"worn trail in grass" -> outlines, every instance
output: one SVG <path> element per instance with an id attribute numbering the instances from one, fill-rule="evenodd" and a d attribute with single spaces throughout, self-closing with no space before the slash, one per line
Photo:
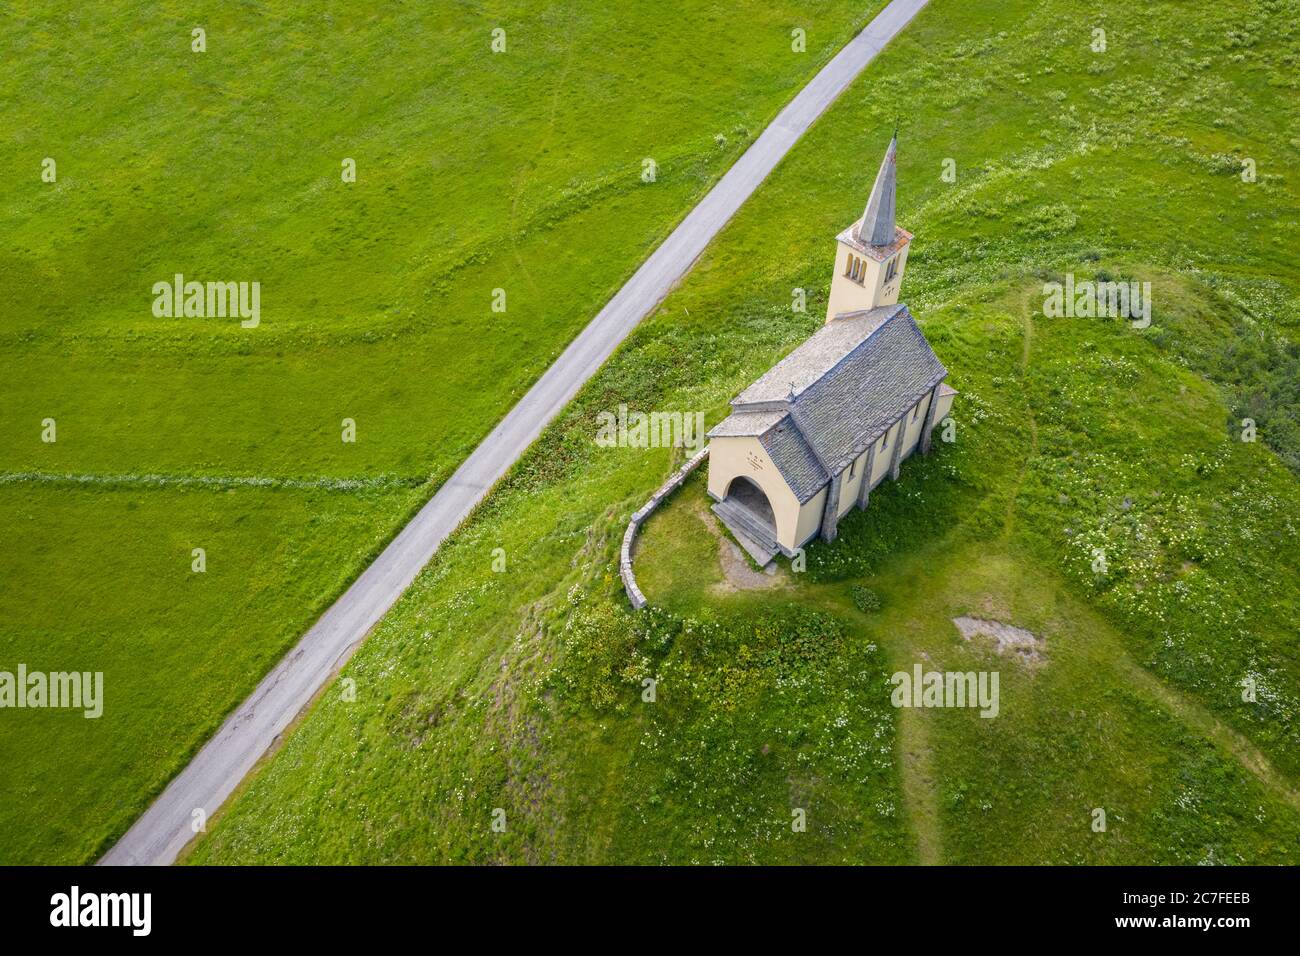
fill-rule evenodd
<path id="1" fill-rule="evenodd" d="M 1127 677 L 1153 699 L 1159 701 L 1168 712 L 1183 722 L 1186 727 L 1210 740 L 1221 750 L 1228 753 L 1276 796 L 1300 812 L 1300 793 L 1245 736 L 1225 724 L 1204 708 L 1171 688 L 1125 654 L 1119 660 Z"/>

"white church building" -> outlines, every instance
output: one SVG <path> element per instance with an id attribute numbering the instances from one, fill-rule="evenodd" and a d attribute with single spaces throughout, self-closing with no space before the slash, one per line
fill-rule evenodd
<path id="1" fill-rule="evenodd" d="M 839 235 L 825 325 L 731 401 L 731 414 L 709 432 L 708 493 L 716 502 L 712 509 L 760 564 L 767 564 L 778 551 L 788 556 L 815 537 L 834 540 L 839 520 L 853 507 L 866 508 L 871 489 L 887 478 L 897 479 L 901 461 L 918 449 L 928 454 L 934 425 L 947 415 L 956 392 L 943 382 L 947 374 L 905 305 L 897 302 L 912 234 L 895 225 L 896 137 L 890 143 L 861 219 Z"/>

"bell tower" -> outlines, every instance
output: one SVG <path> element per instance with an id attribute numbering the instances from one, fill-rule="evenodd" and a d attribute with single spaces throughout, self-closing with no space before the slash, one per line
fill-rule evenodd
<path id="1" fill-rule="evenodd" d="M 837 251 L 828 304 L 827 323 L 833 321 L 836 316 L 897 303 L 912 234 L 895 225 L 896 164 L 897 136 L 895 132 L 882 162 L 862 218 L 837 237 Z"/>

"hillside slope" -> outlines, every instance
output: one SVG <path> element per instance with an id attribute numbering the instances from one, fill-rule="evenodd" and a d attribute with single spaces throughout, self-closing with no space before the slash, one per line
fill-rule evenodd
<path id="1" fill-rule="evenodd" d="M 666 17 L 660 4 L 512 0 L 499 4 L 301 2 L 168 4 L 94 1 L 65 10 L 19 0 L 1 16 L 0 299 L 0 636 L 0 670 L 102 671 L 107 699 L 102 719 L 28 710 L 0 721 L 0 760 L 12 785 L 0 790 L 0 862 L 87 862 L 125 829 L 226 716 L 481 439 L 787 101 L 879 9 L 880 2 L 718 4 L 687 0 Z M 191 281 L 245 283 L 260 290 L 256 328 L 242 328 L 241 316 L 157 315 L 153 288 L 180 275 Z M 792 50 L 793 29 L 806 30 L 806 52 Z"/>
<path id="2" fill-rule="evenodd" d="M 1300 151 L 1293 101 L 1300 50 L 1294 4 L 1004 2 L 971 6 L 936 0 L 797 148 L 670 297 L 433 563 L 348 667 L 356 701 L 331 690 L 193 852 L 193 862 L 944 862 L 1171 863 L 1300 862 L 1299 634 L 1295 360 L 1299 196 L 1288 176 Z M 843 524 L 836 544 L 810 546 L 806 573 L 785 568 L 775 589 L 729 590 L 719 539 L 701 520 L 701 482 L 692 480 L 647 527 L 637 564 L 655 612 L 627 612 L 615 571 L 623 524 L 681 456 L 673 451 L 598 448 L 596 414 L 618 407 L 724 413 L 727 400 L 820 324 L 834 235 L 858 214 L 879 152 L 900 113 L 899 222 L 917 234 L 903 292 L 959 390 L 955 434 Z M 887 675 L 916 665 L 1001 671 L 1003 704 L 996 720 L 968 710 L 893 710 Z M 1116 320 L 1044 318 L 1042 285 L 1067 273 L 1153 282 L 1153 325 L 1142 331 Z M 1012 623 L 1042 639 L 1042 661 L 1032 669 L 960 637 L 950 618 L 969 615 Z M 874 590 L 881 608 L 859 610 L 854 585 Z M 807 314 L 791 313 L 792 289 L 811 290 Z M 1256 419 L 1259 441 L 1241 441 L 1244 417 Z M 643 700 L 644 678 L 658 677 L 654 702 Z M 956 160 L 956 182 L 940 178 L 946 158 Z M 1255 161 L 1256 181 L 1242 181 L 1243 158 Z M 1106 51 L 1093 52 L 1094 29 L 1106 30 Z"/>

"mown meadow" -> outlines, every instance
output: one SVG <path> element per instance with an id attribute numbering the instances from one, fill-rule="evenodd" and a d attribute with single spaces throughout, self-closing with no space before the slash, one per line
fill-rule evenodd
<path id="1" fill-rule="evenodd" d="M 1296 368 L 1299 128 L 1294 110 L 1300 47 L 1295 3 L 933 1 L 794 150 L 667 299 L 438 556 L 348 666 L 358 699 L 331 690 L 192 852 L 190 862 L 565 862 L 1300 863 L 1300 570 Z M 636 564 L 652 610 L 632 614 L 617 581 L 617 547 L 628 517 L 683 457 L 676 451 L 597 448 L 596 414 L 618 406 L 725 414 L 727 401 L 821 323 L 835 234 L 858 215 L 894 119 L 900 117 L 899 222 L 917 234 L 902 289 L 958 390 L 952 437 L 873 494 L 871 508 L 843 522 L 835 545 L 812 544 L 802 573 L 784 564 L 771 587 L 748 590 L 731 585 L 697 475 L 646 525 Z M 1119 319 L 1045 317 L 1043 288 L 1067 274 L 1152 282 L 1152 325 L 1141 330 Z M 889 707 L 890 673 L 925 668 L 999 671 L 1001 712 Z M 961 638 L 951 619 L 962 614 L 1011 623 L 1038 636 L 1041 659 L 1031 665 Z M 791 311 L 795 288 L 809 290 L 808 313 Z"/>
<path id="2" fill-rule="evenodd" d="M 678 5 L 515 2 L 494 5 L 310 3 L 91 3 L 60 10 L 19 0 L 0 19 L 2 130 L 0 134 L 0 356 L 0 669 L 103 671 L 106 714 L 96 722 L 62 712 L 6 711 L 0 721 L 0 860 L 12 863 L 90 862 L 120 834 L 268 669 L 463 458 L 805 81 L 871 18 L 880 3 L 683 3 Z M 260 283 L 260 324 L 248 329 L 236 317 L 158 317 L 152 287 L 179 274 L 189 280 Z M 806 31 L 806 51 L 791 50 L 793 29 Z M 205 549 L 206 571 L 193 572 L 193 548 Z M 355 442 L 343 442 L 345 418 L 355 423 Z"/>

